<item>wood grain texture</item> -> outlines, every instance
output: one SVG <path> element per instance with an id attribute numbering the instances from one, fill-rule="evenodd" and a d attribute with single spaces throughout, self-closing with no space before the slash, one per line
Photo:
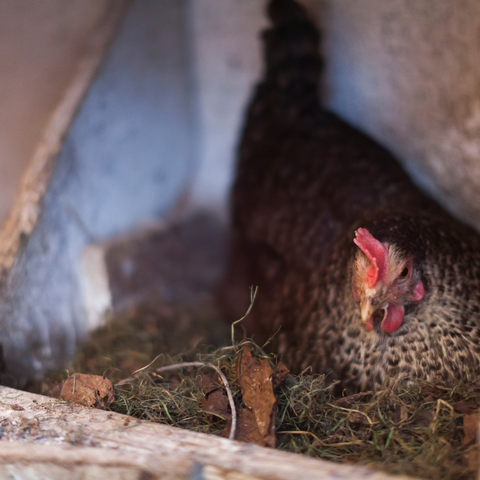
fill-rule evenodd
<path id="1" fill-rule="evenodd" d="M 128 5 L 131 0 L 110 1 L 105 4 L 102 21 L 90 38 L 83 55 L 76 68 L 76 74 L 74 78 L 54 112 L 39 144 L 24 174 L 12 209 L 0 233 L 0 278 L 4 278 L 15 260 L 22 242 L 32 231 L 38 218 L 42 201 L 48 186 L 62 142 L 74 117 L 111 42 Z"/>
<path id="2" fill-rule="evenodd" d="M 122 415 L 60 402 L 51 398 L 19 391 L 5 387 L 0 387 L 0 413 L 4 419 L 3 434 L 0 451 L 0 479 L 9 478 L 2 472 L 21 473 L 28 467 L 35 473 L 48 472 L 47 478 L 60 479 L 62 473 L 69 472 L 68 478 L 85 478 L 80 475 L 92 474 L 92 478 L 206 479 L 211 480 L 222 478 L 233 480 L 290 480 L 294 478 L 325 480 L 330 479 L 387 480 L 391 479 L 406 480 L 411 477 L 389 475 L 364 468 L 332 463 L 225 439 L 138 420 Z"/>

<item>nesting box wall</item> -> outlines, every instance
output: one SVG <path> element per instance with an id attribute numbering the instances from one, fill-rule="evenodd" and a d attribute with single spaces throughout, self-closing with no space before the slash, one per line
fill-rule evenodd
<path id="1" fill-rule="evenodd" d="M 330 107 L 352 123 L 371 134 L 395 153 L 408 169 L 416 181 L 459 217 L 480 230 L 480 2 L 473 0 L 456 1 L 446 0 L 399 0 L 391 3 L 380 0 L 364 0 L 357 2 L 346 0 L 326 0 L 320 18 L 325 40 L 327 100 Z"/>
<path id="2" fill-rule="evenodd" d="M 42 377 L 46 369 L 57 366 L 74 352 L 76 340 L 84 335 L 86 330 L 78 272 L 81 252 L 87 243 L 134 228 L 140 224 L 156 218 L 171 208 L 191 174 L 190 127 L 190 92 L 185 25 L 185 2 L 177 0 L 161 1 L 143 0 L 133 4 L 111 50 L 88 94 L 61 148 L 34 228 L 29 236 L 24 237 L 13 265 L 3 271 L 0 298 L 1 343 L 6 367 L 1 381 L 21 385 L 28 380 Z"/>
<path id="3" fill-rule="evenodd" d="M 192 54 L 192 64 L 194 79 L 197 131 L 196 150 L 199 162 L 198 171 L 191 193 L 191 206 L 212 209 L 221 214 L 228 214 L 228 193 L 233 179 L 237 145 L 243 122 L 244 113 L 255 84 L 259 81 L 262 70 L 262 54 L 261 31 L 269 25 L 266 13 L 267 0 L 189 0 L 188 17 Z M 315 15 L 319 8 L 319 0 L 299 0 Z"/>
<path id="4" fill-rule="evenodd" d="M 416 182 L 456 215 L 480 230 L 480 61 L 480 3 L 474 0 L 455 2 L 448 0 L 432 0 L 384 2 L 380 0 L 311 0 L 303 2 L 317 20 L 322 32 L 322 50 L 325 60 L 324 85 L 326 105 L 335 112 L 391 149 L 408 170 Z M 259 31 L 267 24 L 264 14 L 266 2 L 227 0 L 219 6 L 213 1 L 193 2 L 190 8 L 194 15 L 193 35 L 201 122 L 200 149 L 202 164 L 196 188 L 197 200 L 222 206 L 232 176 L 234 151 L 241 122 L 237 121 L 244 108 L 242 103 L 261 71 Z"/>
<path id="5" fill-rule="evenodd" d="M 266 2 L 255 0 L 201 0 L 191 0 L 189 8 L 189 21 L 191 33 L 198 127 L 197 150 L 199 158 L 199 168 L 192 191 L 191 199 L 193 206 L 214 209 L 221 213 L 226 213 L 226 198 L 232 179 L 237 144 L 245 110 L 253 85 L 258 80 L 261 70 L 261 46 L 259 40 L 259 31 L 267 25 L 265 13 Z"/>

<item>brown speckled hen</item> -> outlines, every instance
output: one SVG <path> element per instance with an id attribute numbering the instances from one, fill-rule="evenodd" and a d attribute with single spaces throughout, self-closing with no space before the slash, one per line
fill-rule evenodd
<path id="1" fill-rule="evenodd" d="M 233 233 L 230 267 L 223 286 L 221 297 L 232 318 L 239 317 L 248 305 L 248 285 L 259 285 L 257 301 L 246 323 L 248 333 L 261 343 L 278 330 L 271 345 L 291 368 L 299 372 L 310 365 L 315 372 L 330 372 L 330 379 L 341 379 L 343 386 L 356 390 L 377 389 L 390 378 L 440 380 L 447 382 L 473 378 L 480 373 L 480 236 L 453 218 L 417 188 L 389 152 L 321 106 L 318 90 L 321 61 L 318 54 L 319 34 L 302 7 L 291 0 L 272 0 L 269 5 L 269 13 L 273 26 L 264 33 L 266 71 L 248 110 L 240 148 L 237 175 L 233 193 Z"/>

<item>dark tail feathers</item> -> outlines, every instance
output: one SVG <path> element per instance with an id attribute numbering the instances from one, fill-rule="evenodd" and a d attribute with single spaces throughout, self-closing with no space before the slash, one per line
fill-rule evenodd
<path id="1" fill-rule="evenodd" d="M 320 34 L 310 19 L 305 9 L 294 0 L 271 0 L 268 7 L 268 14 L 273 24 L 272 28 L 265 31 L 263 35 L 265 52 L 266 70 L 266 76 L 263 83 L 264 88 L 276 90 L 285 109 L 289 114 L 298 117 L 310 116 L 320 109 L 319 86 L 319 79 L 322 68 L 322 62 L 319 53 Z"/>

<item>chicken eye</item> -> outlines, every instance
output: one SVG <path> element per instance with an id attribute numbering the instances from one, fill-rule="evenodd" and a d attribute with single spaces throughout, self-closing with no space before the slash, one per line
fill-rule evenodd
<path id="1" fill-rule="evenodd" d="M 404 279 L 405 278 L 409 275 L 410 270 L 408 266 L 406 266 L 402 271 L 400 275 L 400 278 Z"/>
<path id="2" fill-rule="evenodd" d="M 357 272 L 358 270 L 358 266 L 356 260 L 354 263 L 354 267 Z"/>

